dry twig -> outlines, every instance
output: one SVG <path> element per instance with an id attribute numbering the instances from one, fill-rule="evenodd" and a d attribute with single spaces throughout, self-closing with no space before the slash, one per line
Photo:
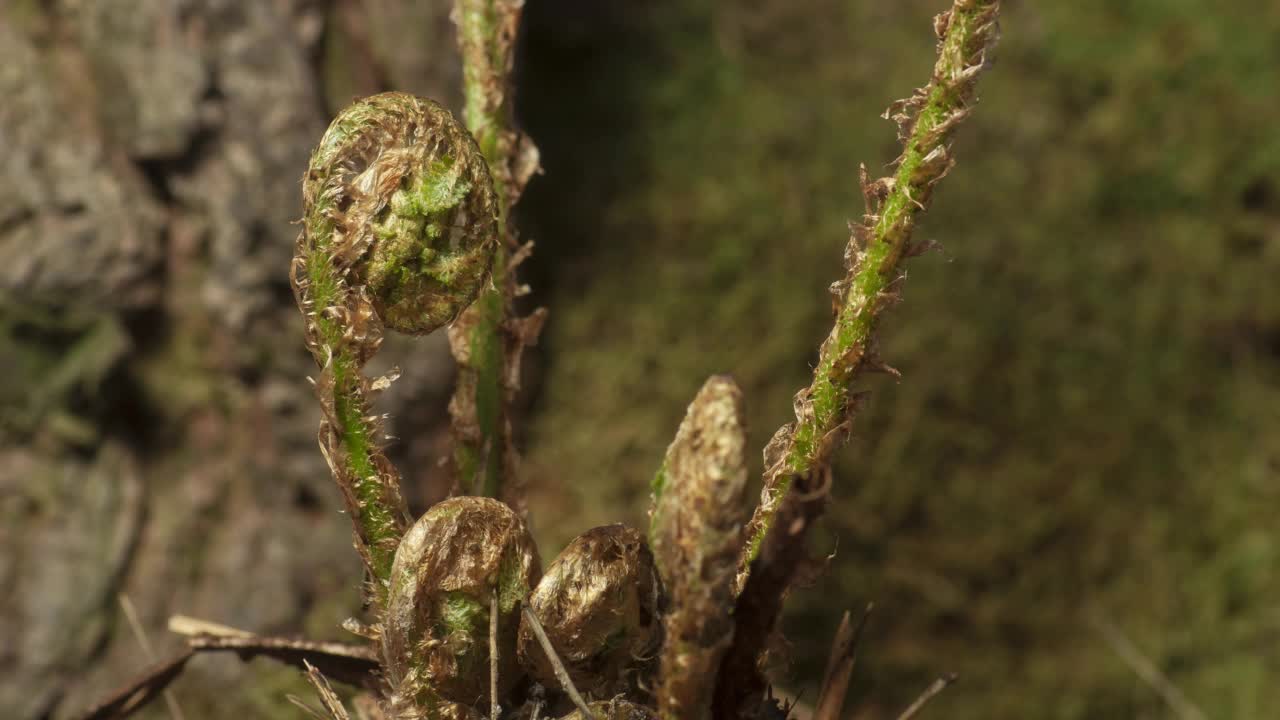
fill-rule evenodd
<path id="1" fill-rule="evenodd" d="M 1180 720 L 1205 720 L 1205 714 L 1148 657 L 1144 655 L 1120 628 L 1100 613 L 1095 612 L 1090 614 L 1090 622 L 1112 651 L 1158 694 Z"/>
<path id="2" fill-rule="evenodd" d="M 156 655 L 148 639 L 140 621 L 135 607 L 127 595 L 120 593 L 117 598 L 132 632 L 143 651 L 148 661 L 152 663 L 156 662 Z M 184 720 L 184 715 L 173 692 L 166 687 L 162 692 L 163 697 L 171 717 L 174 720 Z"/>
<path id="3" fill-rule="evenodd" d="M 306 669 L 306 676 L 308 680 L 316 690 L 320 698 L 322 705 L 332 720 L 350 720 L 350 717 L 340 699 L 333 690 L 328 681 L 315 666 L 304 660 L 303 662 Z"/>
<path id="4" fill-rule="evenodd" d="M 565 667 L 555 651 L 541 624 L 534 613 L 526 605 L 522 609 L 525 618 L 552 665 L 556 676 L 559 680 L 563 689 L 581 713 L 586 720 L 595 720 L 595 716 L 574 685 Z"/>
<path id="5" fill-rule="evenodd" d="M 498 682 L 499 670 L 499 646 L 498 642 L 499 614 L 498 592 L 496 586 L 491 595 L 490 610 L 489 642 L 490 648 L 490 720 L 499 720 L 501 709 L 499 702 Z"/>
<path id="6" fill-rule="evenodd" d="M 915 716 L 927 703 L 956 681 L 957 676 L 953 674 L 936 679 L 910 706 L 899 715 L 898 720 L 909 720 Z"/>
<path id="7" fill-rule="evenodd" d="M 188 649 L 178 655 L 162 663 L 153 666 L 111 694 L 105 699 L 78 716 L 78 720 L 123 720 L 161 694 L 182 671 L 186 663 L 194 654 L 194 650 Z"/>
<path id="8" fill-rule="evenodd" d="M 188 645 L 195 651 L 232 651 L 245 661 L 261 656 L 289 664 L 305 671 L 308 666 L 315 666 L 327 675 L 345 683 L 370 689 L 377 688 L 379 664 L 376 653 L 368 647 L 334 642 L 321 642 L 290 638 L 259 636 L 239 629 L 176 614 L 169 620 L 169 630 L 188 637 Z"/>
<path id="9" fill-rule="evenodd" d="M 852 625 L 850 612 L 846 611 L 843 617 L 834 641 L 813 717 L 816 720 L 838 720 L 844 704 L 856 659 L 856 654 L 862 634 L 873 606 L 868 603 L 856 627 Z"/>

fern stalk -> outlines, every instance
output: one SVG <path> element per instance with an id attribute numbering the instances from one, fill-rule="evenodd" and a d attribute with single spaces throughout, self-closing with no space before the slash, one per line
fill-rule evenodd
<path id="1" fill-rule="evenodd" d="M 389 576 L 395 546 L 404 529 L 403 514 L 398 512 L 405 506 L 398 490 L 398 479 L 386 477 L 380 466 L 377 420 L 371 416 L 365 383 L 360 371 L 359 350 L 345 341 L 346 331 L 337 313 L 318 311 L 314 309 L 339 307 L 341 282 L 330 258 L 326 256 L 309 264 L 306 276 L 312 290 L 303 311 L 313 315 L 319 349 L 317 361 L 325 371 L 316 385 L 329 419 L 321 430 L 321 448 L 336 477 L 350 478 L 343 487 L 353 512 L 361 555 L 374 578 L 382 580 Z"/>
<path id="2" fill-rule="evenodd" d="M 935 29 L 939 38 L 938 58 L 931 81 L 910 98 L 893 104 L 884 116 L 897 122 L 904 147 L 893 176 L 870 181 L 863 166 L 860 179 L 868 211 L 861 224 L 855 225 L 845 254 L 850 273 L 832 288 L 837 306 L 835 324 L 821 348 L 812 383 L 795 397 L 796 422 L 781 429 L 772 442 L 761 503 L 752 519 L 743 569 L 759 556 L 763 540 L 771 529 L 777 509 L 796 477 L 810 476 L 828 469 L 833 452 L 841 445 L 855 405 L 851 385 L 864 370 L 885 369 L 875 352 L 875 331 L 882 311 L 897 299 L 901 261 L 916 249 L 909 243 L 919 215 L 924 212 L 936 185 L 954 165 L 949 143 L 954 131 L 972 110 L 977 77 L 987 64 L 987 54 L 996 41 L 999 0 L 957 0 L 951 10 L 935 18 Z"/>
<path id="3" fill-rule="evenodd" d="M 967 117 L 975 101 L 976 82 L 996 41 L 1000 0 L 955 0 L 951 10 L 934 18 L 939 53 L 930 82 L 907 99 L 893 104 L 884 115 L 896 121 L 903 151 L 891 176 L 871 182 L 863 166 L 860 180 L 867 208 L 863 221 L 853 227 L 846 253 L 847 276 L 832 287 L 837 319 L 822 346 L 812 382 L 794 397 L 796 421 L 780 429 L 765 450 L 765 473 L 761 501 L 749 525 L 737 580 L 739 593 L 734 607 L 735 635 L 720 667 L 713 705 L 714 717 L 738 717 L 756 702 L 768 686 L 759 668 L 788 590 L 806 564 L 806 530 L 824 511 L 829 487 L 831 458 L 846 438 L 856 404 L 851 385 L 867 369 L 887 369 L 875 353 L 875 333 L 882 311 L 896 300 L 902 260 L 919 249 L 910 242 L 919 215 L 926 209 L 934 187 L 954 165 L 949 143 L 957 125 Z"/>
<path id="4" fill-rule="evenodd" d="M 508 215 L 538 163 L 536 147 L 513 128 L 509 78 L 522 0 L 458 0 L 453 11 L 464 68 L 464 122 L 476 139 L 490 168 L 498 198 L 500 239 L 493 266 L 493 286 L 485 291 L 449 330 L 450 345 L 460 370 L 450 409 L 453 422 L 455 476 L 463 493 L 501 498 L 518 508 L 522 503 L 516 479 L 517 454 L 511 439 L 510 406 L 519 387 L 519 366 L 523 348 L 534 343 L 544 315 L 540 310 L 525 318 L 516 318 L 513 303 L 519 288 L 514 271 L 522 258 Z"/>

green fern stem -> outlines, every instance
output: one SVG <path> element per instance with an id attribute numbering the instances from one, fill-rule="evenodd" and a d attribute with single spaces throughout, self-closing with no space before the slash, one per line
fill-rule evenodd
<path id="1" fill-rule="evenodd" d="M 343 450 L 340 457 L 329 461 L 344 463 L 346 467 L 334 472 L 351 478 L 350 491 L 359 510 L 353 521 L 358 523 L 357 531 L 367 552 L 366 562 L 375 579 L 383 581 L 389 578 L 396 545 L 405 528 L 402 518 L 396 513 L 403 504 L 397 494 L 391 496 L 378 469 L 376 436 L 377 429 L 371 420 L 367 401 L 360 387 L 360 364 L 351 349 L 343 342 L 344 330 L 336 321 L 320 315 L 316 322 L 319 335 L 330 356 L 332 375 L 333 429 Z M 339 300 L 340 282 L 327 255 L 308 265 L 313 301 L 318 308 L 334 307 Z"/>
<path id="2" fill-rule="evenodd" d="M 454 468 L 463 492 L 508 500 L 512 505 L 520 505 L 514 476 L 516 455 L 511 436 L 509 409 L 517 388 L 521 350 L 536 333 L 537 320 L 515 318 L 513 303 L 517 285 L 512 260 L 517 247 L 508 216 L 528 176 L 517 168 L 522 156 L 536 161 L 536 152 L 514 129 L 511 115 L 509 81 L 516 32 L 522 3 L 515 0 L 457 0 L 454 13 L 463 65 L 464 95 L 463 118 L 490 167 L 497 196 L 501 238 L 493 260 L 493 284 L 459 320 L 449 335 L 459 367 L 458 384 L 451 407 L 454 429 Z"/>
<path id="3" fill-rule="evenodd" d="M 501 339 L 502 325 L 509 312 L 505 296 L 501 289 L 490 289 L 482 295 L 468 312 L 465 342 L 468 346 L 469 364 L 460 365 L 457 394 L 468 398 L 472 404 L 474 425 L 469 432 L 455 440 L 454 459 L 457 476 L 470 490 L 469 494 L 496 498 L 502 495 L 506 469 L 505 449 L 510 441 L 506 424 L 503 379 L 505 362 Z M 505 270 L 505 262 L 496 261 L 494 270 Z"/>
<path id="4" fill-rule="evenodd" d="M 999 0 L 956 0 L 952 9 L 934 20 L 939 39 L 938 58 L 931 81 L 908 100 L 897 102 L 885 114 L 897 122 L 904 149 L 893 175 L 870 183 L 863 168 L 863 190 L 868 207 L 863 224 L 855 226 L 846 255 L 851 272 L 836 288 L 837 306 L 835 325 L 823 345 L 811 384 L 796 398 L 797 422 L 783 429 L 775 440 L 780 451 L 767 468 L 762 500 L 751 523 L 743 565 L 745 570 L 758 557 L 779 506 L 796 478 L 825 470 L 852 414 L 851 385 L 861 372 L 881 365 L 874 352 L 875 331 L 880 314 L 894 299 L 901 261 L 911 250 L 910 239 L 919 215 L 926 209 L 933 187 L 952 167 L 949 142 L 956 127 L 970 112 L 977 78 L 996 39 Z"/>

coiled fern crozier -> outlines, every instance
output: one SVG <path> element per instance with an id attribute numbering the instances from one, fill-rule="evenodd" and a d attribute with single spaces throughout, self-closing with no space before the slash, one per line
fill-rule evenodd
<path id="1" fill-rule="evenodd" d="M 348 715 L 320 672 L 358 682 L 376 699 L 366 710 L 390 718 L 660 718 L 667 720 L 785 718 L 760 669 L 784 599 L 806 558 L 806 531 L 822 513 L 831 483 L 831 458 L 847 435 L 857 403 L 850 386 L 865 370 L 885 368 L 874 347 L 878 319 L 900 293 L 903 260 L 918 251 L 910 236 L 936 185 L 952 169 L 951 135 L 973 108 L 976 82 L 996 41 L 1000 0 L 958 0 L 935 20 L 939 56 L 929 83 L 885 113 L 897 123 L 903 148 L 891 176 L 874 180 L 860 173 L 867 213 L 853 228 L 844 255 L 847 272 L 832 288 L 836 316 L 809 385 L 795 396 L 795 422 L 782 427 L 767 446 L 762 498 L 752 515 L 746 506 L 747 456 L 741 392 L 728 376 L 711 377 L 695 397 L 654 478 L 648 532 L 612 525 L 586 531 L 543 570 L 525 522 L 508 411 L 518 387 L 520 351 L 535 340 L 544 315 L 514 316 L 515 270 L 529 248 L 518 244 L 509 213 L 538 164 L 536 148 L 512 126 L 509 77 L 522 0 L 457 0 L 455 14 L 464 66 L 465 128 L 433 101 L 391 92 L 360 100 L 339 114 L 320 141 L 304 180 L 305 215 L 292 270 L 294 290 L 306 322 L 306 343 L 320 368 L 314 384 L 324 411 L 319 443 L 346 501 L 367 573 L 367 598 L 375 623 L 346 625 L 371 640 L 367 646 L 334 646 L 195 631 L 194 647 L 233 647 L 304 664 L 330 716 Z M 411 522 L 400 494 L 399 476 L 385 454 L 373 397 L 395 377 L 369 378 L 362 373 L 387 330 L 421 335 L 446 326 L 460 373 L 450 410 L 453 422 L 452 472 L 463 495 L 441 502 Z M 851 667 L 852 636 L 842 631 L 815 707 L 818 720 L 839 718 Z"/>
<path id="2" fill-rule="evenodd" d="M 370 395 L 392 379 L 368 380 L 361 370 L 377 351 L 385 329 L 414 334 L 429 333 L 452 321 L 473 302 L 490 275 L 498 233 L 498 202 L 486 164 L 473 138 L 437 103 L 400 93 L 384 93 L 351 105 L 333 121 L 313 156 L 304 181 L 304 230 L 298 240 L 291 276 L 297 299 L 305 317 L 306 343 L 322 370 L 315 384 L 325 415 L 319 441 L 357 526 L 357 545 L 378 589 L 389 578 L 392 557 L 406 526 L 398 474 L 381 450 L 380 424 L 370 408 Z"/>

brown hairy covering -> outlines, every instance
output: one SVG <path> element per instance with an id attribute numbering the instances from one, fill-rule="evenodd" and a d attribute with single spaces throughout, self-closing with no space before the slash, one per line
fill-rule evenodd
<path id="1" fill-rule="evenodd" d="M 497 200 L 487 165 L 472 136 L 440 105 L 427 99 L 394 92 L 371 96 L 348 107 L 334 120 L 313 157 L 303 187 L 306 210 L 303 255 L 328 254 L 352 288 L 366 287 L 379 319 L 388 327 L 409 334 L 426 334 L 455 319 L 486 285 L 498 234 Z"/>
<path id="2" fill-rule="evenodd" d="M 438 698 L 470 705 L 487 703 L 489 696 L 489 633 L 490 603 L 496 591 L 498 599 L 499 694 L 504 695 L 515 686 L 522 674 L 514 656 L 521 603 L 537 581 L 541 573 L 536 547 L 522 519 L 504 503 L 489 498 L 457 497 L 437 504 L 419 519 L 402 540 L 395 557 L 381 636 L 384 667 L 393 692 L 392 708 L 438 705 Z"/>
<path id="3" fill-rule="evenodd" d="M 538 619 L 578 690 L 590 696 L 600 697 L 627 690 L 631 674 L 654 651 L 660 639 L 657 609 L 659 590 L 651 554 L 640 531 L 618 524 L 591 529 L 574 539 L 551 564 L 529 600 L 530 608 Z M 559 687 L 552 665 L 526 622 L 521 623 L 518 648 L 520 662 L 530 675 L 548 687 Z"/>
<path id="4" fill-rule="evenodd" d="M 708 715 L 714 682 L 721 658 L 733 636 L 733 619 L 728 611 L 733 602 L 733 591 L 746 514 L 745 497 L 746 478 L 745 433 L 741 391 L 728 376 L 714 376 L 698 391 L 667 453 L 655 493 L 651 535 L 656 559 L 669 601 L 664 623 L 665 639 L 656 694 L 661 716 L 691 720 Z"/>

